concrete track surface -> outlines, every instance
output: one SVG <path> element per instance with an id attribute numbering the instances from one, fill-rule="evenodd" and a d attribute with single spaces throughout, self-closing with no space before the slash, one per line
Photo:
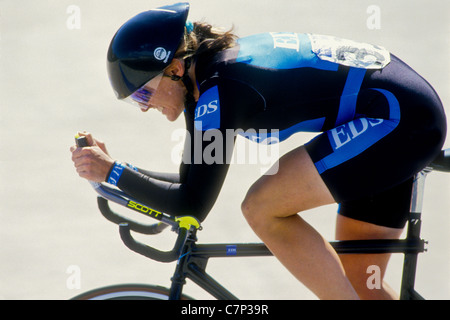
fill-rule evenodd
<path id="1" fill-rule="evenodd" d="M 110 153 L 116 158 L 151 170 L 176 171 L 178 165 L 170 159 L 179 142 L 173 133 L 184 126 L 184 119 L 171 124 L 156 111 L 145 114 L 115 99 L 107 79 L 105 67 L 106 51 L 113 34 L 122 23 L 139 12 L 170 2 L 147 0 L 124 1 L 112 0 L 46 0 L 32 1 L 0 0 L 0 11 L 0 295 L 0 299 L 67 299 L 86 290 L 115 283 L 156 283 L 167 287 L 174 266 L 150 261 L 128 250 L 120 240 L 117 227 L 101 217 L 96 206 L 96 196 L 87 182 L 77 176 L 71 161 L 69 149 L 77 130 L 87 130 L 106 142 Z M 271 31 L 290 31 L 328 34 L 382 45 L 401 58 L 422 75 L 435 87 L 450 115 L 449 15 L 450 2 L 443 0 L 288 1 L 192 0 L 190 20 L 206 20 L 218 26 L 233 27 L 239 36 Z M 429 251 L 419 257 L 416 287 L 427 299 L 450 299 L 450 175 L 433 174 L 428 177 L 424 208 L 423 237 L 429 241 Z M 243 259 L 211 260 L 208 271 L 239 297 L 245 299 L 315 299 L 314 295 L 293 278 L 273 257 Z M 258 241 L 240 214 L 240 204 L 248 187 L 261 174 L 260 165 L 232 165 L 220 197 L 199 234 L 202 242 L 251 242 Z M 336 206 L 328 206 L 305 213 L 304 217 L 328 239 L 333 239 Z M 396 289 L 400 284 L 402 256 L 394 256 L 386 276 L 387 281 Z M 311 134 L 298 134 L 279 146 L 281 154 L 311 139 Z M 171 234 L 140 239 L 167 249 L 171 244 Z M 200 299 L 211 298 L 189 282 L 184 292 Z"/>

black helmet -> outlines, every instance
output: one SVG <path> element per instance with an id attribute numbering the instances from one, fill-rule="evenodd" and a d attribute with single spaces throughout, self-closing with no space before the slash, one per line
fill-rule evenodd
<path id="1" fill-rule="evenodd" d="M 178 3 L 161 7 L 140 13 L 123 24 L 114 36 L 110 44 L 107 55 L 107 68 L 110 81 L 114 91 L 118 99 L 124 99 L 130 95 L 163 71 L 171 62 L 180 44 L 184 34 L 185 26 L 189 10 L 189 3 Z"/>

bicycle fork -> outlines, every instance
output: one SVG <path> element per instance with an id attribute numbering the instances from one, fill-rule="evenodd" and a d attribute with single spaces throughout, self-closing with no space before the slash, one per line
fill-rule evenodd
<path id="1" fill-rule="evenodd" d="M 191 248 L 192 239 L 190 238 L 194 235 L 190 235 L 186 241 L 181 254 L 177 261 L 175 270 L 173 275 L 171 279 L 172 284 L 171 285 L 169 296 L 169 300 L 180 300 L 182 296 L 182 292 L 183 288 L 186 283 L 186 279 L 187 275 L 185 267 L 187 263 L 187 260 L 190 254 Z"/>
<path id="2" fill-rule="evenodd" d="M 169 295 L 169 300 L 181 300 L 183 288 L 186 282 L 186 278 L 188 278 L 217 299 L 224 300 L 237 300 L 237 297 L 230 292 L 205 272 L 207 262 L 211 256 L 207 253 L 208 249 L 203 252 L 198 252 L 198 248 L 195 244 L 195 240 L 192 238 L 188 238 L 184 247 L 183 252 L 177 262 L 176 268 L 172 278 L 171 279 L 172 282 Z M 195 237 L 195 234 L 190 236 Z M 207 245 L 203 247 L 209 247 Z"/>

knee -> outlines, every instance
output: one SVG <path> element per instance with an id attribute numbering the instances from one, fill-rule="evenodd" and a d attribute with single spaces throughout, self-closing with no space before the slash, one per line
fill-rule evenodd
<path id="1" fill-rule="evenodd" d="M 241 210 L 243 214 L 247 221 L 252 220 L 254 215 L 255 215 L 255 210 L 252 202 L 253 202 L 251 195 L 248 192 L 241 204 Z"/>
<path id="2" fill-rule="evenodd" d="M 262 225 L 262 221 L 266 215 L 264 208 L 264 202 L 258 194 L 259 193 L 249 190 L 242 203 L 241 204 L 241 210 L 246 220 L 250 226 L 253 230 L 257 229 Z"/>

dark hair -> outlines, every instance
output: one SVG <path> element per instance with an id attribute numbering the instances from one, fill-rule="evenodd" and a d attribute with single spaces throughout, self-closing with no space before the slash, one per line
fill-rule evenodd
<path id="1" fill-rule="evenodd" d="M 175 56 L 179 58 L 186 58 L 198 56 L 205 54 L 213 54 L 226 49 L 233 47 L 238 37 L 232 32 L 232 29 L 228 30 L 224 30 L 213 26 L 205 22 L 194 22 L 192 32 L 185 31 L 184 38 Z"/>

